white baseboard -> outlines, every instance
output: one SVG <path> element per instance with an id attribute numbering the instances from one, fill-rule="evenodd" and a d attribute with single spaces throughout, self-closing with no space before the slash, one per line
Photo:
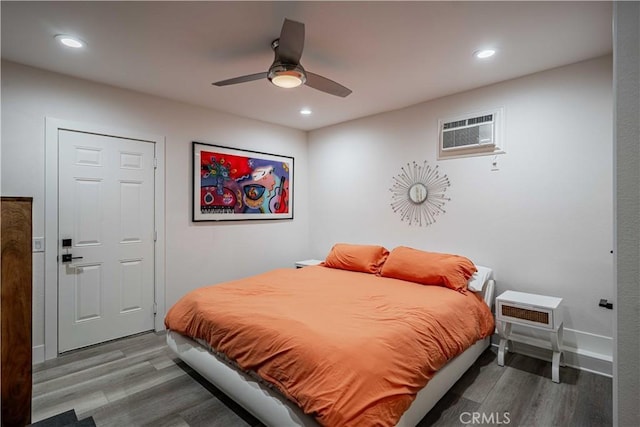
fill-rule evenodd
<path id="1" fill-rule="evenodd" d="M 42 363 L 45 361 L 45 349 L 44 345 L 37 345 L 39 346 L 34 346 L 32 349 L 32 363 L 33 365 L 37 364 Z"/>
<path id="2" fill-rule="evenodd" d="M 564 329 L 563 349 L 564 353 L 564 361 L 567 366 L 609 377 L 612 377 L 613 365 L 613 338 L 570 329 Z M 545 360 L 551 360 L 551 346 L 543 331 L 537 331 L 533 332 L 529 329 L 516 329 L 514 324 L 513 342 L 513 351 Z M 497 346 L 500 338 L 495 334 L 492 340 L 493 345 Z"/>

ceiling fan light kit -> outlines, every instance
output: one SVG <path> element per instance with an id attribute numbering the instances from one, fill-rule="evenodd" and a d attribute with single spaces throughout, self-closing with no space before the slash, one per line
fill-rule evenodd
<path id="1" fill-rule="evenodd" d="M 275 85 L 282 88 L 294 88 L 306 83 L 306 76 L 302 67 L 298 65 L 291 65 L 279 64 L 271 67 L 268 74 L 268 79 Z"/>
<path id="2" fill-rule="evenodd" d="M 273 84 L 282 88 L 294 88 L 304 84 L 315 89 L 335 96 L 344 97 L 348 96 L 352 91 L 336 82 L 319 75 L 305 71 L 300 62 L 304 46 L 305 30 L 304 24 L 299 22 L 290 20 L 285 18 L 279 38 L 270 43 L 276 57 L 267 72 L 257 73 L 224 80 L 212 83 L 217 86 L 225 86 L 267 78 Z"/>

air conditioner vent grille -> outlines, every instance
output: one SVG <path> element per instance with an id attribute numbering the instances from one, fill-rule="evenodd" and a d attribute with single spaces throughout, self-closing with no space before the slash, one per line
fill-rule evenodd
<path id="1" fill-rule="evenodd" d="M 521 319 L 542 324 L 547 325 L 549 324 L 549 313 L 505 305 L 502 305 L 501 312 L 503 316 L 507 316 L 513 318 Z"/>
<path id="2" fill-rule="evenodd" d="M 493 120 L 493 114 L 488 114 L 490 115 L 486 115 L 468 119 L 467 121 L 469 125 L 481 123 L 489 122 Z"/>
<path id="3" fill-rule="evenodd" d="M 467 124 L 467 120 L 460 120 L 458 121 L 450 122 L 446 123 L 443 125 L 443 129 L 451 129 L 466 126 Z"/>
<path id="4" fill-rule="evenodd" d="M 478 145 L 480 140 L 480 128 L 476 126 L 457 130 L 456 132 L 447 132 L 443 133 L 443 149 L 449 149 L 457 147 L 465 147 L 473 145 Z"/>
<path id="5" fill-rule="evenodd" d="M 490 115 L 485 115 L 467 119 L 448 122 L 443 124 L 443 130 L 452 129 L 484 123 L 493 121 L 493 114 L 488 114 Z"/>

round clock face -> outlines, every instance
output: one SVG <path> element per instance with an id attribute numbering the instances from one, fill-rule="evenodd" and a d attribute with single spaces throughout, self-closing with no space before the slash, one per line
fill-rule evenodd
<path id="1" fill-rule="evenodd" d="M 450 185 L 447 175 L 441 175 L 437 165 L 434 169 L 424 161 L 422 165 L 417 165 L 416 161 L 401 168 L 401 173 L 393 178 L 393 184 L 390 190 L 392 194 L 391 205 L 393 211 L 399 213 L 402 221 L 407 222 L 411 225 L 426 226 L 434 223 L 436 216 L 445 213 L 444 206 L 446 202 L 450 200 L 445 194 L 446 190 Z"/>

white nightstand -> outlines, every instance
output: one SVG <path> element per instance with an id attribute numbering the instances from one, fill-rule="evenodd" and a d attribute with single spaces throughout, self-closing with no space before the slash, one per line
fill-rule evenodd
<path id="1" fill-rule="evenodd" d="M 317 265 L 323 262 L 323 260 L 312 259 L 308 259 L 308 260 L 299 261 L 295 262 L 295 266 L 296 268 L 300 268 L 308 266 L 312 266 Z"/>
<path id="2" fill-rule="evenodd" d="M 511 330 L 512 324 L 548 331 L 550 334 L 551 348 L 553 352 L 552 363 L 552 382 L 560 383 L 559 368 L 563 354 L 562 348 L 563 342 L 563 320 L 561 307 L 562 298 L 551 297 L 547 296 L 511 291 L 506 291 L 496 298 L 496 317 L 500 338 L 498 357 L 498 366 L 504 366 L 504 357 L 507 346 L 511 349 Z"/>

